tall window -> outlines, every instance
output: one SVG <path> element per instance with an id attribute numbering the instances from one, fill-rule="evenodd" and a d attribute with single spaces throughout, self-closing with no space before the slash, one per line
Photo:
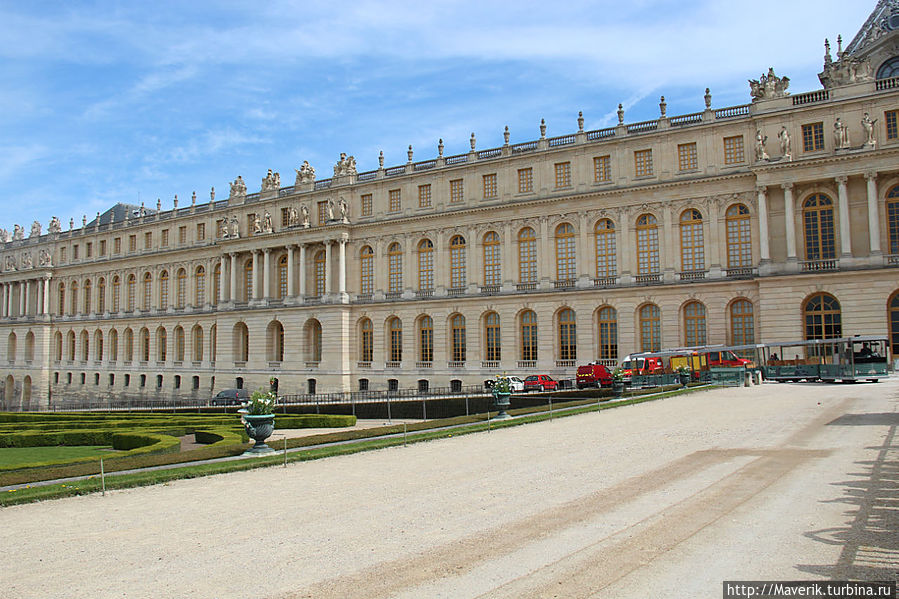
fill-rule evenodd
<path id="1" fill-rule="evenodd" d="M 287 297 L 288 285 L 288 255 L 283 255 L 278 258 L 277 273 L 278 280 L 277 289 L 277 297 L 283 299 Z"/>
<path id="2" fill-rule="evenodd" d="M 388 208 L 389 212 L 399 212 L 401 209 L 401 189 L 393 189 L 395 190 L 390 190 L 388 194 L 389 198 L 389 204 Z"/>
<path id="3" fill-rule="evenodd" d="M 888 304 L 888 321 L 890 340 L 890 347 L 893 358 L 899 356 L 899 292 L 894 292 L 889 299 Z"/>
<path id="4" fill-rule="evenodd" d="M 733 204 L 726 210 L 726 228 L 727 238 L 728 268 L 750 267 L 752 262 L 750 219 L 748 208 L 742 204 Z"/>
<path id="5" fill-rule="evenodd" d="M 654 304 L 647 304 L 640 308 L 639 313 L 639 326 L 641 345 L 639 350 L 645 352 L 652 351 L 660 351 L 661 345 L 660 310 L 658 306 Z"/>
<path id="6" fill-rule="evenodd" d="M 116 362 L 118 358 L 118 334 L 116 329 L 111 329 L 109 336 L 109 358 L 112 362 Z"/>
<path id="7" fill-rule="evenodd" d="M 244 277 L 245 298 L 248 302 L 253 298 L 254 278 L 254 268 L 252 259 L 245 260 L 244 269 Z"/>
<path id="8" fill-rule="evenodd" d="M 483 197 L 486 199 L 496 199 L 498 196 L 497 175 L 494 173 L 492 174 L 483 175 Z"/>
<path id="9" fill-rule="evenodd" d="M 120 276 L 114 276 L 112 284 L 112 312 L 117 314 L 120 310 L 121 303 L 120 296 Z"/>
<path id="10" fill-rule="evenodd" d="M 389 337 L 390 341 L 389 352 L 389 360 L 392 362 L 402 362 L 402 323 L 400 319 L 393 317 L 389 323 Z"/>
<path id="11" fill-rule="evenodd" d="M 204 346 L 203 329 L 198 325 L 192 329 L 192 360 L 196 362 L 200 362 L 203 360 Z"/>
<path id="12" fill-rule="evenodd" d="M 684 341 L 686 346 L 699 346 L 707 344 L 706 327 L 706 310 L 704 304 L 694 301 L 684 305 L 684 326 L 685 336 Z"/>
<path id="13" fill-rule="evenodd" d="M 679 171 L 683 172 L 696 170 L 698 168 L 697 153 L 697 145 L 694 141 L 690 143 L 682 144 L 678 144 L 678 161 Z"/>
<path id="14" fill-rule="evenodd" d="M 65 287 L 65 283 L 60 282 L 58 288 L 58 299 L 57 314 L 61 316 L 65 314 L 65 295 L 66 291 Z"/>
<path id="15" fill-rule="evenodd" d="M 157 360 L 161 362 L 165 362 L 167 358 L 167 332 L 165 328 L 160 327 L 157 331 Z"/>
<path id="16" fill-rule="evenodd" d="M 886 208 L 887 214 L 887 223 L 889 238 L 889 254 L 899 254 L 899 186 L 894 186 L 887 194 Z"/>
<path id="17" fill-rule="evenodd" d="M 326 268 L 326 258 L 324 250 L 320 250 L 315 254 L 313 262 L 314 263 L 315 287 L 315 294 L 318 296 L 323 296 L 326 292 L 325 288 Z"/>
<path id="18" fill-rule="evenodd" d="M 314 362 L 321 362 L 322 356 L 322 342 L 323 340 L 321 323 L 317 320 L 313 320 L 309 327 L 309 337 L 310 359 Z"/>
<path id="19" fill-rule="evenodd" d="M 451 287 L 457 289 L 465 287 L 466 283 L 466 243 L 464 238 L 460 235 L 454 235 L 450 241 L 450 271 Z"/>
<path id="20" fill-rule="evenodd" d="M 136 276 L 132 274 L 133 275 L 129 275 L 127 283 L 127 308 L 129 312 L 130 312 L 136 309 Z"/>
<path id="21" fill-rule="evenodd" d="M 124 332 L 123 338 L 124 344 L 124 352 L 123 357 L 125 362 L 129 363 L 133 360 L 134 348 L 134 337 L 132 328 L 127 328 Z"/>
<path id="22" fill-rule="evenodd" d="M 361 321 L 360 328 L 361 333 L 360 342 L 360 361 L 365 362 L 371 362 L 373 358 L 373 325 L 371 320 L 366 318 Z"/>
<path id="23" fill-rule="evenodd" d="M 501 285 L 501 278 L 500 241 L 499 236 L 496 232 L 490 231 L 484 235 L 483 241 L 484 263 L 484 285 Z"/>
<path id="24" fill-rule="evenodd" d="M 78 283 L 74 280 L 71 285 L 71 314 L 74 315 L 78 313 Z"/>
<path id="25" fill-rule="evenodd" d="M 450 320 L 451 342 L 451 356 L 453 362 L 464 362 L 466 359 L 466 331 L 465 318 L 459 314 L 454 314 Z"/>
<path id="26" fill-rule="evenodd" d="M 365 246 L 361 249 L 360 256 L 360 292 L 364 294 L 369 294 L 373 292 L 374 286 L 374 254 L 373 249 L 369 246 Z"/>
<path id="27" fill-rule="evenodd" d="M 388 292 L 393 293 L 401 293 L 403 288 L 402 273 L 402 251 L 399 243 L 393 242 L 388 247 Z"/>
<path id="28" fill-rule="evenodd" d="M 213 287 L 212 298 L 212 303 L 217 306 L 221 299 L 222 277 L 222 272 L 221 263 L 219 262 L 215 264 L 212 280 Z"/>
<path id="29" fill-rule="evenodd" d="M 174 346 L 175 353 L 174 357 L 175 361 L 181 362 L 184 360 L 185 346 L 185 340 L 184 329 L 178 325 L 175 330 L 175 337 Z"/>
<path id="30" fill-rule="evenodd" d="M 97 307 L 97 311 L 100 315 L 106 312 L 106 285 L 105 278 L 101 277 L 98 281 Z"/>
<path id="31" fill-rule="evenodd" d="M 518 170 L 518 193 L 526 193 L 533 192 L 534 189 L 533 184 L 533 168 L 529 167 Z"/>
<path id="32" fill-rule="evenodd" d="M 537 279 L 536 235 L 534 229 L 527 227 L 520 230 L 518 235 L 519 255 L 519 281 L 522 283 L 535 283 Z"/>
<path id="33" fill-rule="evenodd" d="M 501 361 L 501 355 L 500 316 L 495 312 L 490 312 L 485 319 L 485 339 L 486 351 L 485 356 L 487 361 Z"/>
<path id="34" fill-rule="evenodd" d="M 83 310 L 84 314 L 90 314 L 92 311 L 92 283 L 90 279 L 86 279 L 84 283 L 83 289 L 84 301 L 83 306 Z"/>
<path id="35" fill-rule="evenodd" d="M 321 226 L 327 224 L 328 214 L 328 200 L 317 201 L 318 225 Z"/>
<path id="36" fill-rule="evenodd" d="M 596 258 L 596 276 L 600 278 L 605 277 L 614 277 L 617 273 L 616 240 L 614 225 L 610 219 L 601 219 L 596 224 L 594 229 Z"/>
<path id="37" fill-rule="evenodd" d="M 804 328 L 805 340 L 838 338 L 842 336 L 841 317 L 841 308 L 837 299 L 827 293 L 816 293 L 807 299 L 803 307 Z"/>
<path id="38" fill-rule="evenodd" d="M 598 315 L 599 343 L 599 358 L 603 360 L 617 360 L 618 356 L 617 325 L 617 314 L 614 308 L 607 306 L 599 310 Z"/>
<path id="39" fill-rule="evenodd" d="M 634 152 L 635 170 L 635 177 L 651 176 L 653 173 L 652 149 L 647 149 L 645 150 L 639 150 Z"/>
<path id="40" fill-rule="evenodd" d="M 527 310 L 521 314 L 520 320 L 521 324 L 521 359 L 524 361 L 536 361 L 538 356 L 537 333 L 537 318 L 536 313 L 531 310 Z"/>
<path id="41" fill-rule="evenodd" d="M 697 209 L 689 209 L 682 213 L 680 220 L 680 227 L 682 266 L 682 271 L 698 271 L 704 269 L 704 245 L 702 215 Z"/>
<path id="42" fill-rule="evenodd" d="M 361 205 L 361 216 L 368 216 L 372 215 L 372 194 L 363 194 L 360 199 Z"/>
<path id="43" fill-rule="evenodd" d="M 730 306 L 731 334 L 731 344 L 736 345 L 747 345 L 755 342 L 754 329 L 753 306 L 748 300 L 743 299 L 739 299 L 732 302 Z"/>
<path id="44" fill-rule="evenodd" d="M 433 319 L 429 316 L 422 316 L 419 320 L 419 359 L 423 362 L 433 362 Z"/>
<path id="45" fill-rule="evenodd" d="M 186 306 L 186 288 L 187 280 L 186 271 L 180 268 L 177 274 L 176 305 L 177 308 L 182 309 Z"/>
<path id="46" fill-rule="evenodd" d="M 419 185 L 418 188 L 419 208 L 423 208 L 430 207 L 432 203 L 431 188 L 431 184 L 426 184 L 424 185 Z"/>
<path id="47" fill-rule="evenodd" d="M 830 198 L 822 194 L 814 194 L 803 203 L 803 225 L 805 237 L 806 260 L 827 260 L 836 258 L 835 247 L 835 238 L 833 205 Z"/>
<path id="48" fill-rule="evenodd" d="M 891 110 L 885 112 L 886 137 L 890 140 L 899 138 L 899 114 L 899 110 Z"/>
<path id="49" fill-rule="evenodd" d="M 660 272 L 659 251 L 659 244 L 657 220 L 652 214 L 644 214 L 637 218 L 636 230 L 637 242 L 638 274 L 656 274 Z"/>
<path id="50" fill-rule="evenodd" d="M 555 235 L 556 253 L 557 279 L 562 280 L 568 280 L 576 278 L 576 241 L 573 226 L 569 223 L 562 223 L 556 229 Z"/>
<path id="51" fill-rule="evenodd" d="M 430 239 L 422 239 L 418 245 L 418 268 L 419 290 L 430 290 L 434 288 L 434 257 L 433 244 Z"/>
<path id="52" fill-rule="evenodd" d="M 555 184 L 556 189 L 557 188 L 571 187 L 571 162 L 563 162 L 554 164 Z"/>
<path id="53" fill-rule="evenodd" d="M 168 290 L 169 277 L 167 271 L 162 271 L 159 280 L 159 299 L 158 310 L 166 310 L 168 306 L 169 295 L 168 297 L 169 289 Z"/>
<path id="54" fill-rule="evenodd" d="M 594 166 L 594 182 L 598 183 L 611 182 L 611 160 L 609 155 L 598 157 L 593 158 Z"/>
<path id="55" fill-rule="evenodd" d="M 823 127 L 823 122 L 802 125 L 803 150 L 806 152 L 816 151 L 825 149 Z"/>
<path id="56" fill-rule="evenodd" d="M 464 200 L 463 185 L 463 180 L 461 179 L 450 180 L 450 203 L 460 203 Z"/>
<path id="57" fill-rule="evenodd" d="M 723 138 L 724 152 L 724 158 L 725 164 L 736 164 L 744 162 L 744 148 L 743 135 L 738 136 L 728 137 Z"/>
<path id="58" fill-rule="evenodd" d="M 577 344 L 575 314 L 573 310 L 566 308 L 559 312 L 558 317 L 559 347 L 559 358 L 562 360 L 576 360 L 577 356 Z"/>
<path id="59" fill-rule="evenodd" d="M 206 300 L 205 295 L 206 291 L 205 284 L 205 268 L 202 266 L 198 266 L 195 272 L 195 292 L 194 305 L 197 307 L 201 307 L 205 305 Z"/>

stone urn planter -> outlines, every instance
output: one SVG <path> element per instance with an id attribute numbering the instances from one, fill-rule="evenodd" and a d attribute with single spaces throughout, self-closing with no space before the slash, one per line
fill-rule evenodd
<path id="1" fill-rule="evenodd" d="M 250 438 L 254 439 L 255 443 L 244 455 L 255 455 L 273 452 L 274 450 L 265 443 L 265 440 L 271 436 L 274 430 L 275 414 L 254 415 L 246 414 L 244 416 L 247 433 Z"/>
<path id="2" fill-rule="evenodd" d="M 681 386 L 686 387 L 690 381 L 692 375 L 688 372 L 678 372 L 678 379 Z"/>
<path id="3" fill-rule="evenodd" d="M 511 419 L 511 416 L 507 412 L 508 408 L 509 410 L 511 393 L 494 390 L 493 393 L 495 407 L 498 413 L 495 419 Z"/>
<path id="4" fill-rule="evenodd" d="M 614 398 L 620 398 L 623 394 L 625 385 L 623 380 L 613 380 L 611 387 Z"/>

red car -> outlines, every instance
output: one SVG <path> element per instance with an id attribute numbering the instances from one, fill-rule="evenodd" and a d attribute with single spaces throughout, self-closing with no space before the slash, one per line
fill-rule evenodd
<path id="1" fill-rule="evenodd" d="M 595 363 L 588 364 L 577 367 L 577 388 L 582 389 L 586 387 L 595 387 L 610 386 L 612 382 L 611 374 L 605 366 Z"/>
<path id="2" fill-rule="evenodd" d="M 558 387 L 558 381 L 556 381 L 547 375 L 542 374 L 540 375 L 530 375 L 524 379 L 524 391 L 535 391 L 556 390 Z"/>

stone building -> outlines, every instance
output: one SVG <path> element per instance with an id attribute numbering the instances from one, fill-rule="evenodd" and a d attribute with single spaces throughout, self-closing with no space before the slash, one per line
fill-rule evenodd
<path id="1" fill-rule="evenodd" d="M 60 397 L 101 397 L 124 394 L 205 398 L 228 386 L 261 387 L 275 377 L 280 393 L 445 386 L 477 383 L 500 372 L 571 377 L 577 364 L 595 360 L 613 363 L 629 352 L 687 345 L 736 344 L 854 334 L 891 334 L 894 353 L 899 345 L 899 4 L 882 0 L 850 44 L 826 49 L 821 90 L 791 94 L 789 80 L 770 70 L 750 83 L 751 103 L 717 109 L 708 92 L 696 113 L 668 117 L 663 97 L 658 119 L 629 124 L 620 108 L 616 127 L 587 131 L 580 116 L 574 134 L 537 139 L 498 147 L 479 150 L 474 133 L 468 153 L 445 157 L 441 141 L 436 158 L 415 162 L 411 146 L 405 164 L 358 173 L 352 156 L 341 155 L 329 179 L 316 179 L 313 167 L 303 163 L 292 186 L 281 186 L 280 174 L 268 171 L 257 194 L 238 176 L 227 197 L 156 210 L 120 204 L 78 228 L 63 229 L 54 217 L 46 233 L 37 221 L 27 237 L 22 227 L 0 232 L 0 361 L 5 372 L 0 390 L 6 406 L 46 404 Z"/>

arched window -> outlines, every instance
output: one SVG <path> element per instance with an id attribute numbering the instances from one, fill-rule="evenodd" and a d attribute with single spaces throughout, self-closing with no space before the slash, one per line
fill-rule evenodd
<path id="1" fill-rule="evenodd" d="M 286 298 L 288 295 L 288 255 L 283 255 L 279 257 L 277 267 L 277 298 L 282 299 Z"/>
<path id="2" fill-rule="evenodd" d="M 84 283 L 83 288 L 83 297 L 84 301 L 83 306 L 83 314 L 90 314 L 92 310 L 92 283 L 90 279 L 86 279 Z"/>
<path id="3" fill-rule="evenodd" d="M 370 363 L 373 358 L 373 325 L 371 320 L 366 318 L 361 321 L 360 326 L 361 335 L 360 336 L 360 361 L 363 362 Z"/>
<path id="4" fill-rule="evenodd" d="M 163 270 L 159 277 L 159 293 L 158 310 L 163 311 L 167 309 L 169 304 L 169 276 L 167 271 Z"/>
<path id="5" fill-rule="evenodd" d="M 217 325 L 213 324 L 210 328 L 210 336 L 209 346 L 210 362 L 215 363 L 217 355 Z"/>
<path id="6" fill-rule="evenodd" d="M 731 336 L 731 345 L 747 345 L 755 342 L 754 333 L 754 327 L 753 308 L 752 303 L 744 299 L 739 299 L 734 301 L 730 304 Z"/>
<path id="7" fill-rule="evenodd" d="M 450 241 L 450 288 L 459 289 L 466 287 L 466 240 L 460 235 L 454 235 Z"/>
<path id="8" fill-rule="evenodd" d="M 519 283 L 537 283 L 537 277 L 536 235 L 534 230 L 528 226 L 519 231 L 518 237 L 519 253 Z"/>
<path id="9" fill-rule="evenodd" d="M 157 360 L 164 363 L 167 359 L 167 330 L 163 327 L 159 327 L 157 330 Z"/>
<path id="10" fill-rule="evenodd" d="M 201 308 L 206 304 L 206 287 L 205 268 L 202 266 L 198 266 L 195 272 L 195 290 L 194 307 Z"/>
<path id="11" fill-rule="evenodd" d="M 186 304 L 186 284 L 187 278 L 185 269 L 181 268 L 177 273 L 176 302 L 176 306 L 179 310 L 185 308 Z"/>
<path id="12" fill-rule="evenodd" d="M 57 331 L 54 337 L 55 355 L 56 361 L 61 361 L 63 358 L 63 341 L 61 332 Z"/>
<path id="13" fill-rule="evenodd" d="M 399 243 L 393 242 L 388 247 L 388 293 L 401 293 L 403 289 L 402 272 L 402 249 Z"/>
<path id="14" fill-rule="evenodd" d="M 219 262 L 214 266 L 213 281 L 212 279 L 213 286 L 212 301 L 213 305 L 217 305 L 221 300 L 222 274 L 221 263 Z"/>
<path id="15" fill-rule="evenodd" d="M 684 340 L 685 345 L 689 347 L 707 345 L 706 324 L 706 308 L 701 302 L 693 301 L 685 305 L 683 309 L 684 319 L 684 331 L 685 335 Z"/>
<path id="16" fill-rule="evenodd" d="M 658 306 L 654 304 L 646 304 L 639 309 L 640 351 L 646 352 L 651 351 L 660 351 L 661 347 L 660 310 Z"/>
<path id="17" fill-rule="evenodd" d="M 76 339 L 74 331 L 69 331 L 67 336 L 68 354 L 68 360 L 72 361 L 75 359 L 76 345 Z"/>
<path id="18" fill-rule="evenodd" d="M 284 362 L 285 337 L 283 324 L 279 321 L 275 320 L 269 324 L 267 332 L 267 359 L 271 361 Z"/>
<path id="19" fill-rule="evenodd" d="M 485 316 L 485 340 L 486 352 L 485 356 L 487 361 L 501 361 L 501 355 L 500 316 L 495 312 L 491 312 Z"/>
<path id="20" fill-rule="evenodd" d="M 65 287 L 65 283 L 60 282 L 58 286 L 58 300 L 57 313 L 59 316 L 63 316 L 65 312 L 65 295 L 66 291 Z"/>
<path id="21" fill-rule="evenodd" d="M 557 226 L 555 233 L 556 264 L 557 276 L 557 280 L 570 280 L 576 278 L 576 241 L 573 226 L 569 223 L 563 223 Z"/>
<path id="22" fill-rule="evenodd" d="M 899 254 L 899 185 L 892 188 L 887 195 L 886 207 L 887 215 L 887 225 L 889 237 L 889 254 Z"/>
<path id="23" fill-rule="evenodd" d="M 102 361 L 104 358 L 104 339 L 102 331 L 96 330 L 94 337 L 94 359 L 97 361 Z"/>
<path id="24" fill-rule="evenodd" d="M 567 308 L 560 311 L 558 315 L 559 355 L 559 360 L 576 360 L 577 356 L 577 343 L 575 314 L 573 310 Z"/>
<path id="25" fill-rule="evenodd" d="M 660 271 L 659 252 L 659 242 L 657 220 L 652 214 L 644 214 L 638 217 L 636 226 L 637 246 L 638 274 L 658 274 Z"/>
<path id="26" fill-rule="evenodd" d="M 433 361 L 433 321 L 430 316 L 424 315 L 419 320 L 419 358 L 421 362 L 429 363 Z"/>
<path id="27" fill-rule="evenodd" d="M 71 283 L 71 291 L 70 295 L 71 297 L 71 301 L 70 314 L 75 316 L 78 312 L 78 284 L 76 280 Z"/>
<path id="28" fill-rule="evenodd" d="M 127 310 L 132 313 L 136 307 L 136 277 L 134 274 L 130 274 L 127 280 Z"/>
<path id="29" fill-rule="evenodd" d="M 244 268 L 244 272 L 245 278 L 244 282 L 245 296 L 245 300 L 248 302 L 253 299 L 254 280 L 253 259 L 249 259 L 245 261 Z"/>
<path id="30" fill-rule="evenodd" d="M 434 289 L 434 255 L 433 244 L 430 239 L 422 239 L 418 244 L 417 248 L 418 254 L 418 269 L 419 289 L 424 291 Z"/>
<path id="31" fill-rule="evenodd" d="M 390 319 L 388 324 L 389 334 L 389 353 L 388 357 L 390 362 L 398 363 L 402 361 L 402 321 L 398 318 L 395 317 Z"/>
<path id="32" fill-rule="evenodd" d="M 87 331 L 83 330 L 81 334 L 81 360 L 86 362 L 89 358 L 89 345 L 90 347 L 89 335 Z"/>
<path id="33" fill-rule="evenodd" d="M 876 79 L 888 79 L 896 77 L 899 77 L 899 56 L 890 58 L 879 67 L 876 75 Z"/>
<path id="34" fill-rule="evenodd" d="M 483 238 L 484 281 L 484 285 L 501 285 L 502 280 L 501 275 L 501 249 L 499 236 L 496 232 L 490 231 L 485 234 Z"/>
<path id="35" fill-rule="evenodd" d="M 185 354 L 185 336 L 183 327 L 178 326 L 175 328 L 174 351 L 175 349 L 174 360 L 178 362 L 183 362 Z"/>
<path id="36" fill-rule="evenodd" d="M 899 356 L 899 291 L 895 291 L 890 297 L 888 303 L 888 322 L 890 338 L 890 346 L 893 357 Z"/>
<path id="37" fill-rule="evenodd" d="M 522 313 L 520 317 L 521 341 L 521 360 L 526 361 L 536 361 L 538 356 L 537 333 L 537 316 L 535 312 L 531 310 L 527 310 Z"/>
<path id="38" fill-rule="evenodd" d="M 239 322 L 234 325 L 233 331 L 232 346 L 233 360 L 240 362 L 245 362 L 248 360 L 249 348 L 249 335 L 247 325 L 243 322 Z"/>
<path id="39" fill-rule="evenodd" d="M 374 287 L 374 254 L 373 249 L 369 246 L 364 246 L 360 252 L 360 293 L 367 294 L 373 293 Z"/>
<path id="40" fill-rule="evenodd" d="M 835 238 L 833 205 L 831 199 L 822 194 L 813 194 L 803 204 L 803 217 L 805 240 L 806 260 L 828 260 L 835 259 Z"/>
<path id="41" fill-rule="evenodd" d="M 11 332 L 8 337 L 7 354 L 7 358 L 9 362 L 14 362 L 16 358 L 17 344 L 17 337 L 15 333 Z"/>
<path id="42" fill-rule="evenodd" d="M 148 272 L 144 274 L 143 285 L 143 304 L 142 311 L 148 311 L 150 310 L 152 295 L 152 275 Z"/>
<path id="43" fill-rule="evenodd" d="M 322 328 L 320 322 L 317 320 L 312 320 L 309 324 L 307 330 L 308 335 L 307 342 L 309 350 L 309 360 L 313 362 L 320 362 L 322 357 Z"/>
<path id="44" fill-rule="evenodd" d="M 613 277 L 617 276 L 616 236 L 613 222 L 609 219 L 601 219 L 596 224 L 594 230 L 596 258 L 596 274 L 597 278 Z"/>
<path id="45" fill-rule="evenodd" d="M 704 270 L 704 245 L 702 215 L 697 209 L 688 209 L 681 214 L 680 221 L 680 231 L 682 262 L 682 271 L 699 271 Z"/>
<path id="46" fill-rule="evenodd" d="M 607 306 L 600 309 L 598 313 L 599 351 L 599 358 L 603 360 L 617 360 L 618 356 L 617 323 L 617 313 L 614 308 Z"/>
<path id="47" fill-rule="evenodd" d="M 750 219 L 748 208 L 742 204 L 733 204 L 726 210 L 726 223 L 728 268 L 742 268 L 752 266 Z"/>
<path id="48" fill-rule="evenodd" d="M 466 358 L 466 329 L 465 318 L 460 314 L 455 314 L 450 319 L 451 341 L 451 358 L 453 362 L 460 363 L 465 362 Z"/>
<path id="49" fill-rule="evenodd" d="M 201 362 L 203 359 L 204 342 L 203 337 L 203 328 L 197 325 L 192 328 L 192 360 L 195 362 Z"/>
<path id="50" fill-rule="evenodd" d="M 112 329 L 109 334 L 109 357 L 110 361 L 115 362 L 118 360 L 118 334 L 116 329 Z"/>
<path id="51" fill-rule="evenodd" d="M 130 328 L 126 328 L 123 335 L 124 347 L 124 353 L 123 357 L 124 361 L 128 363 L 132 362 L 134 353 L 134 339 L 133 330 Z"/>
<path id="52" fill-rule="evenodd" d="M 118 313 L 121 308 L 120 277 L 118 276 L 114 276 L 112 284 L 112 313 Z"/>
<path id="53" fill-rule="evenodd" d="M 101 277 L 98 281 L 97 298 L 97 314 L 104 314 L 106 311 L 106 285 L 105 278 Z"/>
<path id="54" fill-rule="evenodd" d="M 842 336 L 841 317 L 841 307 L 836 298 L 826 293 L 816 293 L 809 297 L 803 305 L 804 335 L 806 340 L 838 338 Z"/>

